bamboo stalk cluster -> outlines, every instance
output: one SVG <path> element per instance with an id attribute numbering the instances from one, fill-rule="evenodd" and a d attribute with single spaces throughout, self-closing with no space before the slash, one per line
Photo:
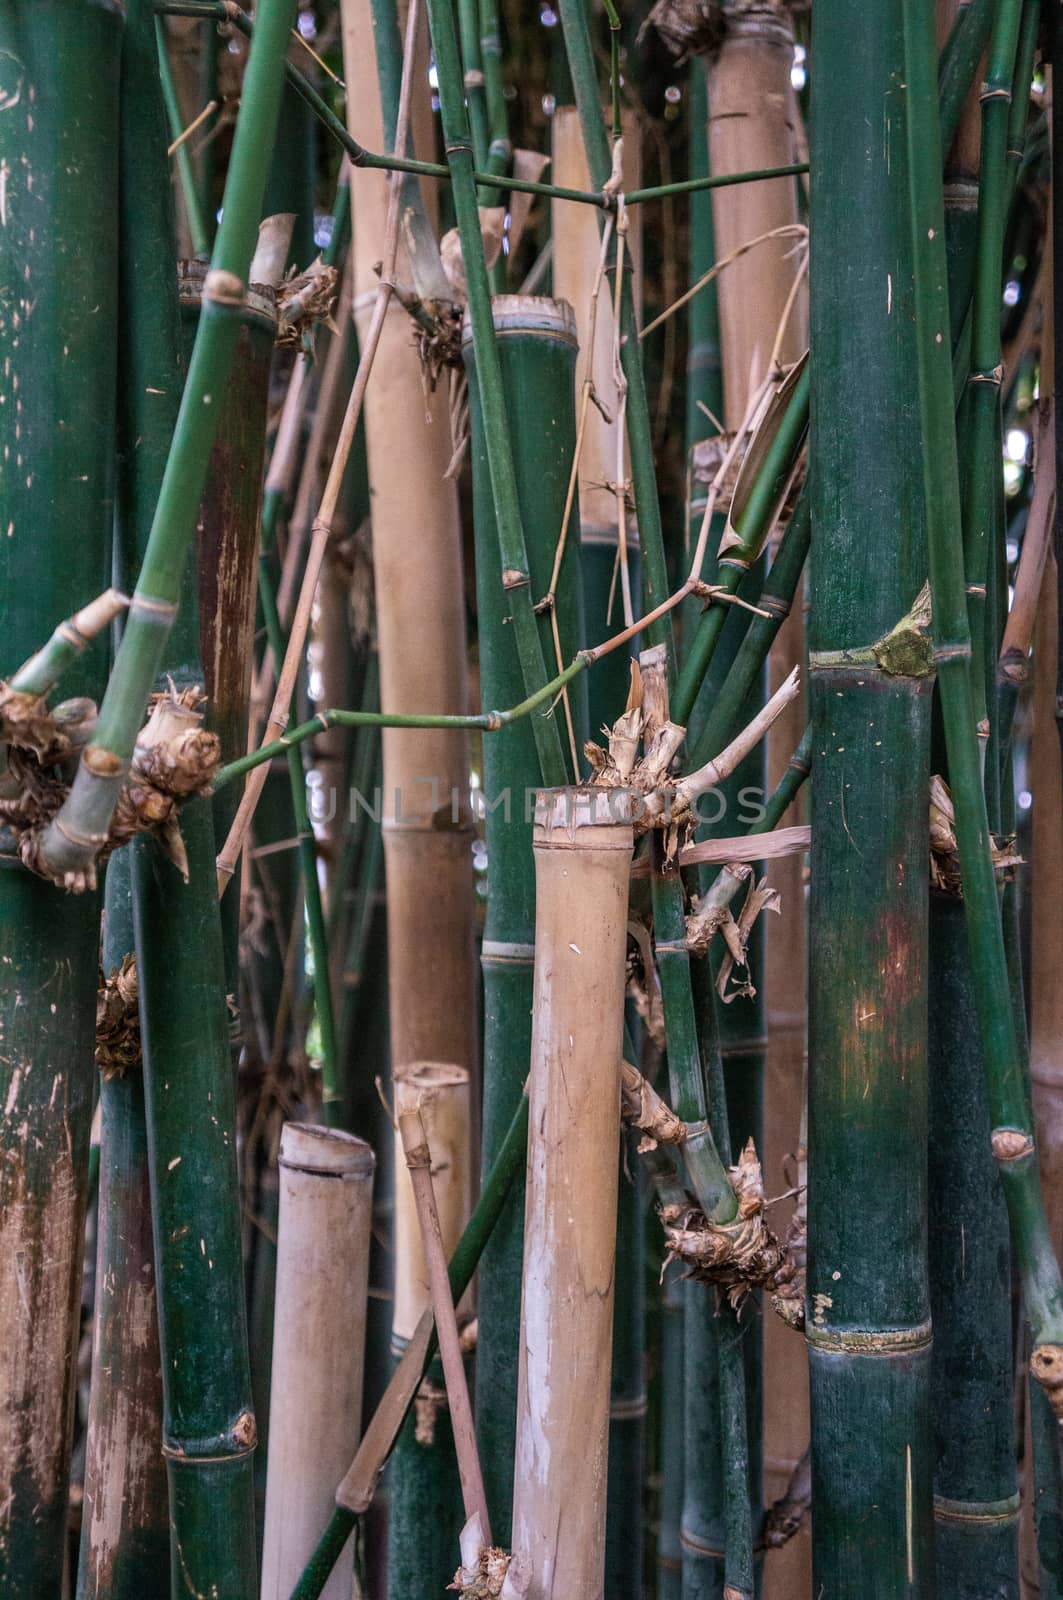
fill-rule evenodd
<path id="1" fill-rule="evenodd" d="M 227 0 L 14 0 L 0 14 L 0 640 L 0 1591 L 52 1600 L 141 1597 L 583 1600 L 912 1600 L 1063 1594 L 1063 1301 L 1058 1098 L 1060 796 L 1055 225 L 1063 201 L 1049 136 L 1059 38 L 1036 0 L 886 0 L 859 22 L 838 1 L 660 0 L 648 16 L 564 0 L 536 26 L 487 0 L 234 5 Z"/>

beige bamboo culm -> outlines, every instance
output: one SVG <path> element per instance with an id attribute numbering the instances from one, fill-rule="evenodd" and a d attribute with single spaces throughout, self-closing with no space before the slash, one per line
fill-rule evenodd
<path id="1" fill-rule="evenodd" d="M 335 1491 L 355 1452 L 360 1434 L 374 1155 L 368 1144 L 350 1134 L 314 1125 L 289 1123 L 282 1130 L 279 1162 L 280 1200 L 262 1589 L 262 1600 L 287 1600 L 333 1509 Z M 350 1600 L 353 1569 L 352 1547 L 337 1564 L 323 1593 L 324 1600 Z"/>
<path id="2" fill-rule="evenodd" d="M 798 160 L 798 113 L 790 77 L 793 60 L 793 29 L 782 7 L 764 6 L 744 16 L 730 15 L 719 51 L 707 63 L 709 164 L 713 175 L 787 164 Z M 718 278 L 725 427 L 738 429 L 754 394 L 769 372 L 773 348 L 784 367 L 801 356 L 807 337 L 807 283 L 796 283 L 802 259 L 792 237 L 760 243 Z M 765 1088 L 765 1155 L 770 1170 L 779 1171 L 796 1144 L 801 1117 L 805 1006 L 805 904 L 802 857 L 796 854 L 772 865 L 772 883 L 781 893 L 781 917 L 766 933 L 765 992 L 770 1021 Z M 777 1319 L 767 1318 L 765 1329 L 765 1490 L 770 1499 L 783 1492 L 809 1435 L 805 1353 Z M 717 259 L 769 231 L 800 222 L 796 181 L 775 180 L 713 190 L 713 223 Z M 770 653 L 768 692 L 774 692 L 805 655 L 801 583 Z M 766 791 L 776 788 L 806 722 L 802 695 L 782 714 L 768 736 Z M 803 821 L 803 799 L 799 797 L 784 820 L 795 826 Z M 801 1560 L 808 1552 L 795 1545 L 784 1561 Z"/>
<path id="3" fill-rule="evenodd" d="M 623 422 L 618 413 L 614 360 L 615 334 L 614 309 L 615 237 L 607 245 L 606 271 L 601 275 L 592 327 L 592 309 L 601 256 L 600 230 L 595 209 L 562 201 L 551 202 L 553 294 L 568 301 L 576 315 L 579 345 L 576 375 L 577 417 L 582 429 L 578 475 L 581 541 L 617 544 L 616 497 L 611 485 L 617 480 L 618 434 Z M 585 190 L 591 187 L 577 107 L 559 105 L 552 120 L 552 180 L 559 186 Z M 640 130 L 633 113 L 623 114 L 623 188 L 636 189 L 640 181 Z M 624 249 L 634 273 L 634 304 L 640 305 L 641 207 L 631 211 Z M 596 395 L 611 421 L 593 403 L 583 406 L 584 385 L 590 375 Z"/>
<path id="4" fill-rule="evenodd" d="M 445 1252 L 448 1260 L 460 1237 L 471 1210 L 472 1183 L 470 1074 L 464 1067 L 439 1062 L 410 1062 L 398 1088 L 396 1109 L 400 1115 L 411 1105 L 417 1104 L 432 1157 L 434 1194 Z M 414 1192 L 406 1165 L 401 1136 L 396 1128 L 395 1217 L 395 1277 L 392 1342 L 399 1353 L 413 1336 L 424 1312 L 432 1307 L 428 1267 L 426 1263 Z"/>
<path id="5" fill-rule="evenodd" d="M 460 527 L 455 483 L 443 479 L 452 455 L 445 374 L 435 395 L 427 395 L 408 315 L 393 297 L 387 313 L 365 409 L 382 705 L 387 712 L 465 713 L 467 706 L 465 623 Z M 476 1075 L 477 1053 L 468 750 L 464 732 L 384 730 L 383 823 L 388 901 L 388 958 L 392 1063 L 397 1080 L 418 1060 L 450 1061 Z M 342 11 L 348 126 L 354 136 L 374 150 L 385 148 L 369 0 L 343 0 Z M 359 173 L 353 230 L 355 320 L 361 334 L 375 302 L 386 209 L 386 174 Z M 430 112 L 427 95 L 414 101 L 415 136 L 417 108 Z M 402 248 L 396 277 L 407 276 Z"/>
<path id="6" fill-rule="evenodd" d="M 536 868 L 536 936 L 527 1189 L 512 1548 L 531 1570 L 530 1600 L 602 1600 L 603 1588 L 620 1098 L 628 886 L 632 841 L 627 794 L 621 790 L 542 790 L 537 798 L 534 844 Z"/>

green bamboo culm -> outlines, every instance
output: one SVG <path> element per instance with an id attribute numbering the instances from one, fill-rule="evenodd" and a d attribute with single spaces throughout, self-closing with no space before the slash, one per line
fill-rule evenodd
<path id="1" fill-rule="evenodd" d="M 283 65 L 295 8 L 294 0 L 268 0 L 262 5 L 248 61 L 226 187 L 223 213 L 203 291 L 203 308 L 176 429 L 122 643 L 102 703 L 93 742 L 84 750 L 69 797 L 41 837 L 41 856 L 48 873 L 71 888 L 95 881 L 95 861 L 104 842 L 176 611 L 182 575 L 193 538 L 223 394 L 239 329 L 283 83 Z"/>
<path id="2" fill-rule="evenodd" d="M 490 293 L 480 231 L 470 134 L 453 13 L 445 0 L 428 0 L 427 6 L 438 79 L 442 122 L 467 284 L 468 314 L 475 344 L 478 382 L 485 421 L 485 437 L 502 571 L 526 694 L 534 693 L 548 680 L 542 641 L 533 608 L 525 530 L 513 459 L 513 440 L 493 326 Z M 535 718 L 532 723 L 543 784 L 563 787 L 567 777 L 556 718 Z"/>
<path id="3" fill-rule="evenodd" d="M 940 103 L 941 141 L 943 151 L 949 151 L 959 127 L 965 102 L 979 67 L 992 28 L 996 0 L 960 0 L 957 16 L 941 53 L 938 76 Z"/>
<path id="4" fill-rule="evenodd" d="M 904 648 L 877 661 L 872 647 L 906 617 L 926 576 L 925 513 L 910 457 L 919 415 L 909 379 L 915 355 L 907 164 L 902 0 L 877 6 L 856 52 L 847 36 L 851 13 L 837 0 L 819 0 L 813 24 L 812 166 L 831 173 L 831 183 L 811 186 L 811 229 L 832 248 L 812 253 L 810 282 L 812 386 L 810 481 L 812 525 L 810 667 L 813 740 L 809 1078 L 808 1305 L 813 1464 L 813 1589 L 833 1596 L 885 1600 L 928 1595 L 933 1585 L 930 1411 L 931 1334 L 926 1251 L 928 781 L 932 673 L 928 646 L 913 618 L 901 630 Z M 874 132 L 864 117 L 869 104 L 878 108 Z"/>
<path id="5" fill-rule="evenodd" d="M 188 143 L 183 141 L 174 155 L 180 184 L 180 190 L 194 253 L 198 257 L 206 258 L 210 249 L 210 233 L 194 171 Z M 183 121 L 167 45 L 165 24 L 160 16 L 155 22 L 158 72 L 162 86 L 169 130 L 169 143 L 178 140 L 184 132 Z"/>
<path id="6" fill-rule="evenodd" d="M 123 7 L 113 3 L 9 2 L 0 7 L 0 95 L 6 108 L 0 140 L 7 225 L 0 230 L 0 308 L 7 359 L 0 377 L 6 458 L 0 483 L 0 609 L 6 679 L 44 644 L 57 624 L 106 588 L 110 572 L 118 257 L 118 106 Z M 88 1186 L 99 902 L 94 894 L 73 901 L 7 860 L 0 871 L 0 959 L 3 965 L 0 1166 L 0 1299 L 4 1330 L 0 1368 L 0 1591 L 32 1600 L 54 1600 L 62 1586 L 73 1393 L 71 1365 L 79 1318 L 84 1215 Z M 70 695 L 101 696 L 105 658 L 101 640 L 70 667 L 63 685 Z"/>
<path id="7" fill-rule="evenodd" d="M 980 766 L 972 687 L 973 665 L 962 576 L 960 506 L 947 345 L 940 331 L 947 326 L 947 286 L 940 184 L 940 146 L 936 102 L 927 88 L 933 45 L 932 15 L 924 0 L 905 0 L 905 75 L 914 116 L 908 132 L 911 173 L 910 227 L 914 250 L 919 381 L 935 658 L 959 848 L 972 975 L 992 1129 L 991 1148 L 1000 1172 L 1033 1344 L 1029 1368 L 1050 1401 L 1058 1419 L 1063 1412 L 1063 1285 L 1045 1220 L 1026 1090 L 1009 993 L 1008 973 Z"/>
<path id="8" fill-rule="evenodd" d="M 533 731 L 526 719 L 483 739 L 484 823 L 488 857 L 488 893 L 482 952 L 484 1002 L 482 1166 L 488 1172 L 522 1097 L 530 1057 L 535 911 L 535 878 L 527 797 L 543 780 Z M 494 323 L 505 399 L 512 416 L 539 418 L 535 428 L 522 428 L 515 438 L 516 491 L 527 510 L 524 521 L 532 595 L 548 592 L 564 510 L 575 437 L 574 383 L 576 338 L 573 314 L 562 302 L 533 297 L 503 296 L 494 301 Z M 494 1537 L 507 1544 L 512 1498 L 523 1243 L 524 1177 L 516 1183 L 484 1255 L 478 1280 L 477 1434 Z M 467 330 L 465 348 L 469 383 L 481 699 L 484 706 L 507 703 L 523 684 L 499 559 L 478 360 Z M 572 657 L 584 635 L 577 509 L 572 509 L 556 591 L 556 618 L 564 657 Z M 579 749 L 587 726 L 586 695 L 573 694 L 570 701 Z M 553 651 L 550 619 L 535 618 L 544 655 Z M 564 728 L 565 708 L 559 704 L 551 715 Z"/>
<path id="9" fill-rule="evenodd" d="M 166 1466 L 162 1450 L 162 1388 L 143 1071 L 139 1048 L 130 1062 L 122 1058 L 100 1063 L 101 1168 L 97 1230 L 97 1287 L 83 1520 L 77 1600 L 137 1600 L 169 1590 L 170 1545 Z M 121 63 L 119 146 L 119 291 L 117 461 L 114 577 L 120 587 L 132 582 L 151 521 L 180 403 L 181 373 L 172 191 L 165 179 L 165 127 L 152 8 L 146 0 L 131 0 L 127 6 Z M 105 978 L 119 970 L 134 948 L 130 850 L 120 850 L 110 861 L 106 877 L 102 962 Z M 134 989 L 130 1025 L 140 1032 Z"/>
<path id="10" fill-rule="evenodd" d="M 944 407 L 938 331 L 947 292 L 943 254 L 935 229 L 942 208 L 928 161 L 937 142 L 937 125 L 923 93 L 928 22 L 923 5 L 911 2 L 906 13 L 907 77 L 923 116 L 919 142 L 912 151 L 911 231 L 916 247 L 920 398 L 924 419 L 924 471 L 930 535 L 929 547 L 936 659 L 961 859 L 968 932 L 992 1122 L 992 1147 L 1002 1178 L 1034 1343 L 1030 1367 L 1058 1411 L 1061 1407 L 1063 1300 L 1058 1269 L 1047 1235 L 1012 1007 L 998 1003 L 1008 991 L 1008 971 L 989 844 L 988 822 L 980 779 L 973 713 L 971 649 L 956 557 L 959 539 L 958 478 L 949 433 L 943 426 Z"/>

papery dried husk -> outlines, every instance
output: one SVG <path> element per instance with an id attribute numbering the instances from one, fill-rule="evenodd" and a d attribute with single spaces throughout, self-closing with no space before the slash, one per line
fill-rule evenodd
<path id="1" fill-rule="evenodd" d="M 941 893 L 962 899 L 962 874 L 953 803 L 948 785 L 940 775 L 934 774 L 930 780 L 930 887 Z M 1016 870 L 1025 860 L 1015 849 L 1015 835 L 994 835 L 991 839 L 993 866 L 1003 881 L 1013 881 Z"/>
<path id="2" fill-rule="evenodd" d="M 338 288 L 337 268 L 326 265 L 318 256 L 305 271 L 284 281 L 277 291 L 277 327 L 276 342 L 278 346 L 302 349 L 316 322 L 329 320 L 336 301 Z"/>
<path id="3" fill-rule="evenodd" d="M 141 1040 L 138 1001 L 138 983 L 135 956 L 130 953 L 106 979 L 101 972 L 97 998 L 95 1056 L 95 1064 L 105 1079 L 124 1076 L 128 1070 L 139 1067 L 141 1063 Z"/>
<path id="4" fill-rule="evenodd" d="M 657 1147 L 658 1143 L 679 1144 L 687 1137 L 687 1126 L 671 1109 L 638 1069 L 624 1060 L 621 1064 L 621 1113 L 623 1120 L 642 1130 L 644 1136 L 639 1142 L 638 1153 L 642 1154 Z"/>
<path id="5" fill-rule="evenodd" d="M 6 682 L 0 681 L 0 742 L 19 749 L 32 752 L 44 765 L 61 758 L 69 749 L 69 738 L 55 725 L 45 697 L 28 694 L 11 688 Z"/>
<path id="6" fill-rule="evenodd" d="M 785 1248 L 764 1221 L 764 1194 L 761 1167 L 751 1138 L 729 1174 L 738 1202 L 738 1215 L 732 1223 L 714 1223 L 696 1205 L 664 1207 L 661 1214 L 670 1257 L 683 1261 L 692 1278 L 713 1284 L 726 1293 L 731 1306 L 739 1310 L 753 1288 L 773 1289 L 787 1261 Z"/>
<path id="7" fill-rule="evenodd" d="M 447 1592 L 456 1592 L 473 1600 L 520 1600 L 528 1591 L 528 1581 L 519 1573 L 517 1561 L 510 1553 L 498 1547 L 490 1547 L 480 1551 L 478 1570 L 473 1571 L 463 1566 L 459 1568 L 454 1580 L 448 1587 Z"/>
<path id="8" fill-rule="evenodd" d="M 723 8 L 719 0 L 657 0 L 640 32 L 640 39 L 649 26 L 653 27 L 676 59 L 677 64 L 682 64 L 692 56 L 709 53 L 717 48 L 724 31 Z"/>

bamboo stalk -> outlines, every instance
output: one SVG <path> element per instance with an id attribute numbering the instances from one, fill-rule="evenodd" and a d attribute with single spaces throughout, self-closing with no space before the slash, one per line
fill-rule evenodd
<path id="1" fill-rule="evenodd" d="M 448 1258 L 460 1238 L 471 1210 L 470 1126 L 471 1116 L 470 1081 L 467 1069 L 447 1063 L 410 1062 L 395 1087 L 399 1112 L 413 1094 L 419 1097 L 422 1120 L 435 1162 L 434 1189 L 444 1247 Z M 414 1187 L 409 1176 L 402 1176 L 405 1163 L 400 1129 L 396 1127 L 395 1257 L 396 1267 L 393 1319 L 393 1347 L 399 1354 L 413 1336 L 425 1311 L 431 1309 L 431 1292 Z"/>
<path id="2" fill-rule="evenodd" d="M 348 1464 L 360 1433 L 374 1156 L 368 1145 L 350 1134 L 305 1124 L 286 1123 L 279 1152 L 280 1202 L 270 1410 L 271 1436 L 263 1555 L 262 1600 L 287 1600 L 331 1506 L 336 1482 Z M 328 1600 L 350 1595 L 354 1549 L 348 1550 L 323 1592 Z"/>
<path id="3" fill-rule="evenodd" d="M 842 666 L 834 653 L 881 636 L 904 616 L 924 580 L 926 514 L 910 468 L 913 415 L 910 373 L 916 354 L 905 135 L 909 109 L 890 88 L 904 72 L 901 3 L 879 7 L 864 49 L 851 51 L 845 9 L 825 1 L 816 14 L 813 42 L 820 74 L 810 156 L 835 174 L 830 188 L 813 184 L 811 228 L 835 248 L 812 256 L 810 289 L 813 378 L 811 688 L 813 753 L 809 1079 L 808 1292 L 813 1461 L 813 1585 L 830 1593 L 888 1597 L 928 1593 L 933 1581 L 930 1414 L 930 1334 L 926 1253 L 927 804 L 931 682 L 926 647 L 887 669 Z M 870 102 L 889 108 L 890 150 L 863 120 Z M 865 448 L 867 415 L 883 419 L 872 448 Z M 883 296 L 882 261 L 891 260 L 891 299 Z M 863 226 L 849 226 L 855 205 Z"/>
<path id="4" fill-rule="evenodd" d="M 169 1589 L 170 1549 L 165 1462 L 162 1453 L 162 1380 L 158 1332 L 142 1068 L 139 1058 L 120 1069 L 114 1062 L 103 1069 L 100 1086 L 100 1182 L 97 1218 L 97 1276 L 82 1529 L 77 1585 L 78 1600 L 138 1600 L 147 1593 L 163 1594 Z M 106 975 L 119 970 L 134 948 L 128 853 L 119 853 L 108 869 L 102 960 Z M 127 24 L 125 62 L 137 62 L 131 42 L 138 30 L 137 12 L 131 9 Z M 139 1027 L 134 999 L 129 1026 Z M 154 69 L 154 38 L 148 29 Z"/>
<path id="5" fill-rule="evenodd" d="M 401 714 L 422 707 L 448 716 L 466 711 L 464 598 L 456 487 L 444 477 L 452 451 L 443 387 L 426 404 L 422 374 L 405 311 L 394 300 L 384 321 L 375 381 L 366 394 L 365 411 L 382 706 Z M 477 1049 L 472 925 L 474 913 L 470 849 L 472 826 L 468 805 L 468 745 L 464 732 L 456 728 L 432 733 L 389 731 L 384 734 L 384 844 L 387 874 L 389 1000 L 393 1073 L 398 1080 L 417 1060 L 449 1061 L 476 1075 Z M 387 25 L 365 4 L 344 5 L 349 126 L 360 136 L 376 140 L 384 137 L 384 111 L 377 55 L 368 41 Z M 367 174 L 360 178 L 354 228 L 354 313 L 364 347 L 387 203 L 384 182 Z M 425 916 L 424 887 L 433 883 L 432 915 Z"/>
<path id="6" fill-rule="evenodd" d="M 537 617 L 545 655 L 551 648 L 554 625 L 565 657 L 578 647 L 583 634 L 579 553 L 571 525 L 565 528 L 565 509 L 575 435 L 574 374 L 576 354 L 574 317 L 564 303 L 540 297 L 502 295 L 493 304 L 505 397 L 514 415 L 538 417 L 538 428 L 521 428 L 514 439 L 518 495 L 523 505 L 532 594 L 555 593 L 552 615 Z M 489 862 L 486 919 L 481 953 L 484 989 L 484 1077 L 482 1165 L 489 1169 L 524 1091 L 531 1037 L 535 887 L 528 799 L 541 780 L 539 759 L 531 729 L 522 721 L 483 741 L 484 830 Z M 479 1276 L 479 1331 L 476 1374 L 478 1435 L 493 1530 L 503 1545 L 509 1544 L 516 1417 L 524 1184 L 518 1181 L 485 1253 Z M 522 677 L 501 574 L 484 434 L 486 422 L 480 403 L 477 359 L 467 340 L 481 701 L 487 707 L 522 693 Z M 580 740 L 587 730 L 585 703 L 574 694 L 571 709 Z M 566 535 L 558 566 L 555 550 L 563 529 Z"/>
<path id="7" fill-rule="evenodd" d="M 5 226 L 0 232 L 6 363 L 1 379 L 6 459 L 0 486 L 0 510 L 7 535 L 0 544 L 4 658 L 9 672 L 39 649 L 60 618 L 70 617 L 107 583 L 111 539 L 118 247 L 118 94 L 123 12 L 116 4 L 58 5 L 6 6 L 0 18 L 0 42 L 9 99 L 17 84 L 19 97 L 4 116 Z M 0 1589 L 35 1600 L 58 1595 L 62 1579 L 73 1397 L 71 1362 L 78 1329 L 84 1212 L 87 1196 L 99 900 L 70 901 L 17 866 L 0 872 L 0 951 L 3 969 L 0 1164 L 0 1489 Z M 98 697 L 103 686 L 102 648 L 85 651 L 68 673 L 68 693 Z"/>
<path id="8" fill-rule="evenodd" d="M 101 1174 L 98 1216 L 98 1271 L 78 1600 L 133 1600 L 169 1588 L 170 1548 L 165 1461 L 162 1452 L 162 1383 L 142 1060 L 138 1049 L 136 1061 L 122 1073 L 116 1063 L 101 1067 Z M 115 575 L 124 584 L 136 571 L 179 407 L 181 380 L 172 195 L 159 154 L 165 136 L 154 23 L 147 0 L 127 6 L 121 65 L 120 164 L 119 392 Z M 123 850 L 108 865 L 102 958 L 105 977 L 118 969 L 134 949 L 130 854 Z M 140 1029 L 134 997 L 132 1022 Z"/>
<path id="9" fill-rule="evenodd" d="M 935 107 L 925 88 L 932 19 L 917 11 L 906 20 L 906 73 L 920 117 L 919 138 L 910 140 L 913 177 L 910 226 L 915 250 L 920 391 L 924 430 L 924 471 L 938 676 L 963 877 L 964 900 L 992 1128 L 992 1149 L 1002 1180 L 1033 1341 L 1030 1369 L 1059 1415 L 1063 1390 L 1063 1291 L 1046 1224 L 1012 1006 L 1000 1002 L 1008 992 L 1008 976 L 980 774 L 972 700 L 970 640 L 959 569 L 959 503 L 950 399 L 950 374 L 942 367 L 936 334 L 944 321 L 945 285 L 942 243 L 930 230 L 940 227 L 942 209 L 931 161 L 939 157 Z"/>
<path id="10" fill-rule="evenodd" d="M 513 1550 L 529 1562 L 535 1597 L 602 1596 L 605 1552 L 606 1464 L 616 1207 L 618 1072 L 622 1033 L 627 884 L 632 835 L 614 791 L 541 791 L 536 804 L 536 955 L 530 1090 L 530 1129 L 513 1527 Z M 569 1355 L 563 1366 L 550 1356 L 563 1348 Z"/>
<path id="11" fill-rule="evenodd" d="M 238 332 L 282 82 L 280 70 L 294 7 L 290 0 L 272 0 L 262 11 L 246 74 L 242 104 L 226 186 L 226 200 L 203 293 L 204 306 L 175 433 L 122 644 L 103 699 L 93 741 L 84 751 L 69 795 L 40 838 L 40 865 L 67 887 L 77 890 L 94 884 L 96 859 L 108 832 L 118 796 L 175 613 L 182 572 L 195 529 L 195 520 L 219 413 L 213 403 L 226 381 Z"/>

